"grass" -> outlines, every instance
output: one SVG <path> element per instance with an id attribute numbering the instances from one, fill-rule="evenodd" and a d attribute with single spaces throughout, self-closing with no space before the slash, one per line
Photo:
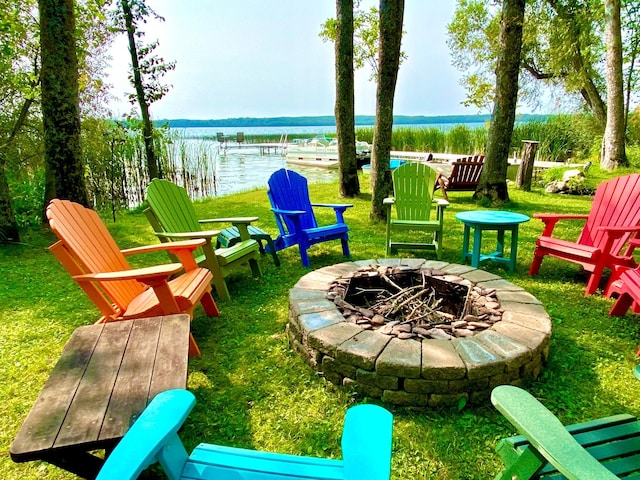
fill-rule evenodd
<path id="1" fill-rule="evenodd" d="M 188 387 L 199 401 L 181 433 L 188 450 L 201 441 L 295 454 L 340 457 L 339 442 L 345 408 L 356 403 L 381 401 L 359 397 L 322 379 L 289 348 L 284 332 L 288 314 L 288 290 L 308 271 L 301 266 L 296 248 L 280 252 L 282 267 L 276 268 L 268 255 L 262 259 L 263 279 L 251 280 L 248 267 L 228 280 L 233 302 L 219 302 L 221 317 L 208 319 L 199 307 L 192 326 L 203 356 L 190 360 Z M 636 363 L 634 352 L 640 340 L 640 325 L 633 313 L 616 319 L 606 315 L 613 301 L 598 296 L 583 297 L 585 279 L 577 266 L 554 259 L 544 259 L 540 275 L 531 278 L 526 273 L 531 260 L 534 242 L 543 225 L 534 219 L 521 226 L 517 271 L 512 273 L 502 266 L 490 264 L 483 267 L 523 287 L 541 300 L 554 322 L 549 362 L 540 379 L 528 388 L 566 423 L 624 412 L 640 415 L 640 398 L 630 370 Z M 97 312 L 46 247 L 55 240 L 49 231 L 34 229 L 23 232 L 23 243 L 0 248 L 0 288 L 3 293 L 0 320 L 0 479 L 71 479 L 75 476 L 43 462 L 13 463 L 8 456 L 8 448 L 73 330 L 97 319 Z M 494 448 L 499 438 L 515 433 L 509 423 L 490 405 L 457 408 L 413 409 L 384 405 L 394 413 L 393 479 L 492 479 L 502 466 Z M 370 196 L 366 190 L 345 214 L 350 229 L 352 258 L 358 260 L 384 256 L 384 226 L 369 222 Z M 264 189 L 198 202 L 195 207 L 201 217 L 256 214 L 260 219 L 257 225 L 275 235 L 275 227 Z M 511 203 L 503 208 L 531 215 L 536 212 L 585 213 L 590 209 L 590 197 L 549 195 L 536 186 L 531 193 L 510 188 Z M 463 225 L 453 218 L 457 212 L 477 208 L 468 192 L 451 192 L 451 205 L 446 209 L 444 261 L 460 262 Z M 116 222 L 105 220 L 121 248 L 157 242 L 143 215 L 139 211 L 119 214 Z M 311 269 L 344 261 L 338 242 L 329 242 L 311 248 Z M 336 184 L 310 185 L 312 199 L 317 202 L 338 202 Z M 557 232 L 567 238 L 575 238 L 582 225 L 572 221 Z M 599 182 L 607 176 L 595 167 L 589 172 L 589 182 Z M 331 212 L 320 215 L 320 222 L 332 222 Z M 147 261 L 163 262 L 166 258 L 154 255 Z M 362 188 L 369 188 L 366 178 L 361 179 Z"/>

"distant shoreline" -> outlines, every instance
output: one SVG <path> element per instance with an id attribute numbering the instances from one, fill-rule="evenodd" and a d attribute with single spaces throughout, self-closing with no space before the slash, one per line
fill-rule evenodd
<path id="1" fill-rule="evenodd" d="M 305 116 L 303 117 L 277 117 L 255 118 L 246 117 L 236 118 L 200 120 L 196 119 L 167 119 L 155 120 L 154 124 L 159 126 L 168 124 L 172 128 L 215 127 L 287 127 L 298 126 L 302 127 L 325 126 L 335 126 L 335 116 Z M 491 116 L 486 114 L 483 115 L 459 115 L 437 116 L 394 116 L 394 125 L 437 124 L 447 124 L 484 123 L 490 120 Z M 545 120 L 549 115 L 524 114 L 516 116 L 516 121 L 527 122 L 537 120 Z M 355 116 L 356 126 L 373 126 L 375 122 L 375 116 Z"/>

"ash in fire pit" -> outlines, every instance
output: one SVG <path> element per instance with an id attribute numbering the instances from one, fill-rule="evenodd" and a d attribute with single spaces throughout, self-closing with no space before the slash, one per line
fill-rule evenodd
<path id="1" fill-rule="evenodd" d="M 378 265 L 365 268 L 339 278 L 334 281 L 327 294 L 348 322 L 356 324 L 366 330 L 377 330 L 381 333 L 403 339 L 451 339 L 455 337 L 468 337 L 488 328 L 502 319 L 502 310 L 496 296 L 496 290 L 479 287 L 460 277 L 435 269 L 396 267 Z"/>

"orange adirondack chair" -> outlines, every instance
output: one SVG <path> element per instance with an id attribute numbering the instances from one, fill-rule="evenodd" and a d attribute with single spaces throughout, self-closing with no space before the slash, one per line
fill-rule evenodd
<path id="1" fill-rule="evenodd" d="M 549 255 L 581 265 L 590 275 L 584 296 L 595 293 L 605 268 L 613 269 L 617 265 L 635 267 L 636 263 L 632 257 L 633 245 L 625 246 L 632 235 L 637 239 L 640 235 L 640 173 L 615 178 L 599 185 L 595 194 L 591 211 L 588 215 L 556 214 L 535 214 L 534 217 L 543 221 L 545 226 L 541 236 L 537 239 L 533 261 L 528 274 L 534 275 L 538 273 L 544 256 Z M 551 237 L 558 221 L 567 219 L 584 219 L 585 223 L 578 240 L 574 242 Z"/>
<path id="2" fill-rule="evenodd" d="M 193 251 L 205 243 L 203 239 L 191 240 L 120 250 L 96 212 L 76 203 L 65 200 L 54 199 L 49 204 L 46 211 L 50 227 L 59 240 L 50 249 L 103 315 L 97 323 L 173 314 L 186 313 L 192 316 L 195 307 L 200 302 L 208 316 L 218 316 L 219 312 L 211 293 L 212 272 L 204 268 L 198 268 L 193 257 Z M 124 256 L 130 254 L 149 252 L 167 249 L 179 258 L 181 263 L 176 263 L 132 269 Z M 190 337 L 190 355 L 196 355 L 200 353 L 195 340 Z M 169 279 L 184 270 L 182 275 Z"/>

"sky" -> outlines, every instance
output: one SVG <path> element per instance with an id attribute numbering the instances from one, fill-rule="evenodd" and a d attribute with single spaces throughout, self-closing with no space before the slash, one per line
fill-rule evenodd
<path id="1" fill-rule="evenodd" d="M 335 16 L 335 0 L 147 0 L 148 5 L 165 18 L 164 22 L 153 21 L 144 25 L 146 42 L 159 41 L 157 53 L 167 61 L 176 61 L 176 68 L 165 75 L 164 82 L 172 86 L 170 93 L 150 107 L 153 119 L 220 119 L 224 118 L 333 115 L 335 99 L 334 53 L 332 44 L 323 42 L 318 35 L 325 20 Z M 403 50 L 408 57 L 401 65 L 396 90 L 394 110 L 395 115 L 422 115 L 426 116 L 491 113 L 461 106 L 465 91 L 459 84 L 461 74 L 453 67 L 446 43 L 447 27 L 455 9 L 455 0 L 405 0 Z M 118 117 L 132 110 L 125 93 L 133 90 L 126 81 L 130 60 L 126 39 L 121 35 L 110 49 L 112 61 L 108 79 L 115 99 L 109 104 L 113 114 Z M 355 102 L 356 115 L 375 115 L 375 83 L 369 80 L 370 70 L 356 71 Z M 362 0 L 362 7 L 378 6 L 375 0 Z"/>

